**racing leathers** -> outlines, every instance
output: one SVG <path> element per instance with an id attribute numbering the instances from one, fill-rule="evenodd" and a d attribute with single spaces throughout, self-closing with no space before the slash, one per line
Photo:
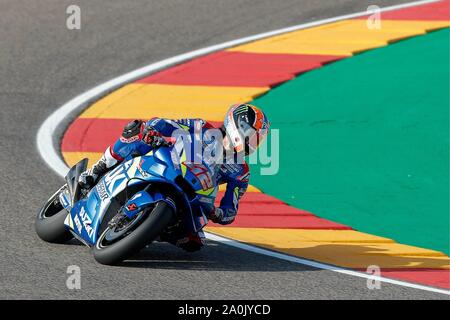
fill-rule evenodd
<path id="1" fill-rule="evenodd" d="M 175 130 L 184 130 L 193 140 L 198 139 L 198 135 L 202 134 L 202 141 L 201 148 L 203 152 L 208 145 L 208 139 L 203 138 L 207 135 L 207 131 L 214 128 L 209 122 L 199 119 L 189 119 L 173 120 L 158 118 L 153 118 L 148 121 L 134 120 L 126 125 L 120 138 L 113 144 L 107 148 L 102 157 L 92 168 L 83 173 L 80 179 L 81 186 L 85 188 L 93 187 L 100 177 L 125 160 L 146 154 L 163 143 L 164 137 L 171 137 Z M 215 185 L 226 184 L 226 190 L 219 206 L 215 207 L 213 203 L 205 204 L 204 212 L 209 212 L 208 218 L 214 222 L 224 225 L 232 223 L 237 213 L 239 202 L 248 187 L 249 177 L 249 167 L 243 159 L 240 161 L 222 161 L 212 165 L 214 173 Z M 178 234 L 174 239 L 163 239 L 189 251 L 199 250 L 204 243 L 205 234 L 201 231 L 194 234 Z"/>

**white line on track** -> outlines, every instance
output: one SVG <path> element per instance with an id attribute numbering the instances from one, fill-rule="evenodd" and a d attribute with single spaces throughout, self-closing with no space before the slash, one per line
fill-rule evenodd
<path id="1" fill-rule="evenodd" d="M 326 264 L 278 252 L 273 251 L 247 244 L 234 240 L 213 234 L 209 233 L 205 233 L 208 239 L 237 248 L 267 256 L 311 267 L 335 272 L 361 278 L 369 279 L 372 281 L 377 281 L 422 290 L 449 295 L 450 295 L 450 291 L 426 286 L 383 277 L 376 276 L 365 273 Z"/>
<path id="2" fill-rule="evenodd" d="M 93 88 L 72 99 L 59 108 L 46 119 L 38 130 L 36 142 L 39 153 L 50 168 L 63 178 L 69 169 L 55 147 L 53 139 L 56 129 L 68 116 L 92 101 L 126 84 L 152 73 L 197 57 L 245 43 L 289 32 L 347 19 L 363 16 L 369 14 L 365 11 L 293 26 L 259 34 L 238 39 L 185 53 L 148 65 L 115 78 Z M 337 267 L 296 257 L 281 253 L 272 251 L 246 244 L 209 233 L 207 233 L 208 239 L 234 247 L 268 256 L 312 267 L 336 272 L 348 275 L 402 286 L 437 293 L 450 295 L 450 291 L 405 282 L 382 277 L 377 277 L 364 273 Z M 381 12 L 396 10 L 439 1 L 440 0 L 424 0 L 381 8 Z"/>

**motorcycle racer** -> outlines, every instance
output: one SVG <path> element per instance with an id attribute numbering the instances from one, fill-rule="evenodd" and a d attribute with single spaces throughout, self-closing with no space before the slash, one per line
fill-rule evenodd
<path id="1" fill-rule="evenodd" d="M 215 166 L 214 185 L 227 183 L 226 190 L 218 208 L 211 203 L 205 212 L 209 212 L 208 219 L 216 223 L 224 225 L 232 223 L 237 213 L 239 202 L 248 187 L 250 173 L 249 168 L 243 157 L 253 153 L 267 136 L 270 124 L 265 114 L 258 108 L 249 104 L 237 104 L 230 107 L 225 117 L 223 125 L 219 128 L 221 137 L 220 146 L 222 161 Z M 207 136 L 208 130 L 215 130 L 211 123 L 201 119 L 185 119 L 175 120 L 159 118 L 153 118 L 147 121 L 135 120 L 127 124 L 118 140 L 106 149 L 100 160 L 80 176 L 79 183 L 83 189 L 91 189 L 101 177 L 125 160 L 146 154 L 152 150 L 164 144 L 166 137 L 170 137 L 178 130 L 183 130 L 195 141 L 199 139 L 199 132 L 202 137 Z M 196 234 L 176 234 L 173 239 L 161 239 L 172 243 L 188 251 L 197 251 L 203 246 L 205 237 L 202 231 Z M 202 152 L 212 143 L 218 143 L 218 139 L 207 139 L 202 141 Z"/>

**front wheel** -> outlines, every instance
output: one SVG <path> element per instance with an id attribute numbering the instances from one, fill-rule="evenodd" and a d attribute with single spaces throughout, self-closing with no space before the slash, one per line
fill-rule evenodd
<path id="1" fill-rule="evenodd" d="M 59 194 L 64 187 L 63 187 L 54 194 L 39 211 L 35 221 L 35 228 L 36 232 L 41 239 L 47 242 L 54 243 L 64 243 L 73 238 L 72 234 L 70 232 L 67 228 L 64 223 L 66 216 L 67 218 L 68 213 L 62 206 L 59 201 Z"/>
<path id="2" fill-rule="evenodd" d="M 148 244 L 158 237 L 162 232 L 175 218 L 175 211 L 170 205 L 163 201 L 160 201 L 153 207 L 145 209 L 139 213 L 130 221 L 126 224 L 119 227 L 115 226 L 108 226 L 98 239 L 93 249 L 94 258 L 101 264 L 110 265 L 114 265 L 128 258 L 139 251 Z"/>

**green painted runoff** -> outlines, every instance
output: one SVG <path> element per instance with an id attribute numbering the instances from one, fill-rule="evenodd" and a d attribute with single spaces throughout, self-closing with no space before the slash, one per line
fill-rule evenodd
<path id="1" fill-rule="evenodd" d="M 296 207 L 308 210 L 319 216 L 348 225 L 357 230 L 391 238 L 402 243 L 433 249 L 449 254 L 449 57 L 449 30 L 445 29 L 395 43 L 386 47 L 369 51 L 304 74 L 270 91 L 252 102 L 264 110 L 271 121 L 272 127 L 280 129 L 280 167 L 277 175 L 265 176 L 259 174 L 261 165 L 253 165 L 251 183 L 264 191 Z"/>

